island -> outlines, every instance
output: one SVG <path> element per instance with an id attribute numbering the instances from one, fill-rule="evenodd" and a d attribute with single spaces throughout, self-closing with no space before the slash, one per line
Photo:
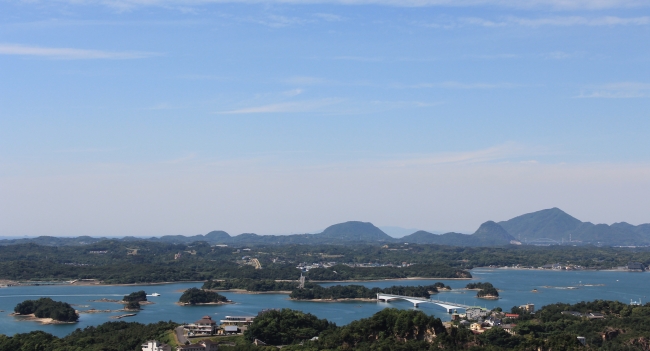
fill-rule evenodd
<path id="1" fill-rule="evenodd" d="M 233 279 L 215 280 L 209 280 L 204 283 L 201 289 L 217 291 L 235 291 L 258 292 L 285 292 L 287 293 L 299 287 L 299 283 L 296 281 L 278 281 L 271 279 L 262 279 L 238 278 Z"/>
<path id="2" fill-rule="evenodd" d="M 196 288 L 190 288 L 184 292 L 179 299 L 178 305 L 179 304 L 184 306 L 189 305 L 199 305 L 218 304 L 222 304 L 231 303 L 232 301 L 228 300 L 226 297 L 215 292 Z"/>
<path id="3" fill-rule="evenodd" d="M 312 287 L 303 289 L 296 289 L 291 292 L 290 297 L 293 300 L 328 301 L 353 300 L 368 301 L 376 301 L 378 294 L 389 294 L 425 298 L 429 298 L 430 295 L 438 292 L 438 288 L 446 288 L 443 283 L 439 282 L 435 284 L 426 286 L 393 286 L 386 288 L 370 288 L 360 285 L 339 285 L 331 286 L 326 288 L 318 285 L 313 285 Z"/>
<path id="4" fill-rule="evenodd" d="M 41 298 L 37 300 L 26 300 L 16 305 L 13 315 L 16 316 L 24 316 L 31 320 L 38 321 L 45 324 L 68 323 L 74 323 L 78 321 L 79 317 L 78 313 L 68 303 L 55 301 L 50 298 Z"/>
<path id="5" fill-rule="evenodd" d="M 480 282 L 476 283 L 471 283 L 467 284 L 466 289 L 471 290 L 478 290 L 476 297 L 480 298 L 487 299 L 499 299 L 499 295 L 498 291 L 491 283 L 487 282 Z"/>
<path id="6" fill-rule="evenodd" d="M 125 305 L 124 309 L 128 311 L 137 311 L 141 309 L 141 305 L 151 303 L 147 301 L 146 292 L 142 290 L 124 296 L 122 303 L 126 304 Z"/>

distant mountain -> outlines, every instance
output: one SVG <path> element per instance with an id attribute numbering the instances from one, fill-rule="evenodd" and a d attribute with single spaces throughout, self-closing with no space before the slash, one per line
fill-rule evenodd
<path id="1" fill-rule="evenodd" d="M 552 208 L 518 216 L 507 221 L 498 222 L 504 229 L 516 237 L 521 237 L 522 239 L 534 239 L 547 238 L 557 240 L 561 240 L 566 236 L 568 241 L 568 233 L 574 231 L 583 224 L 581 221 L 571 216 L 558 208 Z"/>
<path id="2" fill-rule="evenodd" d="M 636 226 L 623 222 L 610 225 L 604 224 L 595 224 L 588 222 L 583 222 L 571 216 L 558 208 L 551 208 L 519 216 L 499 223 L 502 227 L 519 240 L 523 242 L 539 241 L 549 239 L 559 242 L 569 242 L 599 244 L 612 246 L 623 245 L 645 245 L 650 244 L 650 224 L 644 224 Z"/>
<path id="3" fill-rule="evenodd" d="M 392 242 L 394 239 L 372 224 L 368 222 L 350 221 L 348 222 L 333 225 L 327 228 L 321 234 L 314 234 L 321 239 L 347 241 L 366 241 L 377 242 L 385 241 Z"/>
<path id="4" fill-rule="evenodd" d="M 170 235 L 148 238 L 137 237 L 111 238 L 96 238 L 84 236 L 74 238 L 43 236 L 35 238 L 21 238 L 0 240 L 0 245 L 8 245 L 26 243 L 33 243 L 52 246 L 85 245 L 107 240 L 137 241 L 144 240 L 177 244 L 187 244 L 203 240 L 211 244 L 246 245 L 302 244 L 395 243 L 434 244 L 456 246 L 499 246 L 508 245 L 515 240 L 525 243 L 552 242 L 578 244 L 590 244 L 610 246 L 633 246 L 650 245 L 650 223 L 636 226 L 623 222 L 610 225 L 582 222 L 556 207 L 518 216 L 509 220 L 496 223 L 492 221 L 485 222 L 472 234 L 448 233 L 439 235 L 424 231 L 418 231 L 398 239 L 391 237 L 379 228 L 368 222 L 353 221 L 335 224 L 326 228 L 323 232 L 316 234 L 272 235 L 260 235 L 252 233 L 245 233 L 233 236 L 223 231 L 213 231 L 203 235 L 184 236 L 180 235 Z"/>
<path id="5" fill-rule="evenodd" d="M 438 235 L 424 231 L 420 231 L 404 237 L 400 239 L 400 241 L 412 243 L 425 244 L 433 244 L 459 246 L 497 246 L 508 245 L 511 241 L 515 240 L 507 231 L 498 224 L 492 221 L 489 221 L 482 224 L 473 235 L 454 233 L 449 233 Z"/>

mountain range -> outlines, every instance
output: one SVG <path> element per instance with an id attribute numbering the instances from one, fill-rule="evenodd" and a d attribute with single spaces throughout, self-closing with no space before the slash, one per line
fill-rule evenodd
<path id="1" fill-rule="evenodd" d="M 24 243 L 35 243 L 54 246 L 90 244 L 104 240 L 116 240 L 131 241 L 142 240 L 171 243 L 188 243 L 203 241 L 213 244 L 244 245 L 300 244 L 397 243 L 434 244 L 456 246 L 496 246 L 526 244 L 546 245 L 551 244 L 568 244 L 577 245 L 590 244 L 608 246 L 639 246 L 650 245 L 650 223 L 636 226 L 623 222 L 608 225 L 583 222 L 556 208 L 552 208 L 522 215 L 503 222 L 486 221 L 472 234 L 451 233 L 441 234 L 419 231 L 398 239 L 393 238 L 371 223 L 356 221 L 334 224 L 318 234 L 264 235 L 245 233 L 233 236 L 223 231 L 213 231 L 203 235 L 186 236 L 180 235 L 172 235 L 148 238 L 137 237 L 111 238 L 97 238 L 86 236 L 71 238 L 44 236 L 34 238 L 12 239 L 0 240 L 0 245 L 6 245 Z"/>

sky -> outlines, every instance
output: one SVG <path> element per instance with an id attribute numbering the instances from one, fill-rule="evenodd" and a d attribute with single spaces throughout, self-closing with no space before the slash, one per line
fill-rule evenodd
<path id="1" fill-rule="evenodd" d="M 279 234 L 317 232 L 335 223 L 357 220 L 383 226 L 472 233 L 486 220 L 498 221 L 556 206 L 581 220 L 608 224 L 624 221 L 637 225 L 650 220 L 650 2 L 637 0 L 165 0 L 0 0 L 0 236 L 155 236 L 175 234 L 193 235 L 216 230 L 238 233 Z"/>

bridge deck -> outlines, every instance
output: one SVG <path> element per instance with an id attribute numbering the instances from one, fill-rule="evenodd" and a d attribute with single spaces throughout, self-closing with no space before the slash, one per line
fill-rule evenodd
<path id="1" fill-rule="evenodd" d="M 460 304 L 453 302 L 438 300 L 424 298 L 418 297 L 412 297 L 399 295 L 385 294 L 377 294 L 377 299 L 383 299 L 387 300 L 392 299 L 400 299 L 407 300 L 411 302 L 418 301 L 424 303 L 431 303 L 436 304 L 448 309 L 451 308 L 457 308 L 466 309 L 474 307 L 468 305 Z"/>

